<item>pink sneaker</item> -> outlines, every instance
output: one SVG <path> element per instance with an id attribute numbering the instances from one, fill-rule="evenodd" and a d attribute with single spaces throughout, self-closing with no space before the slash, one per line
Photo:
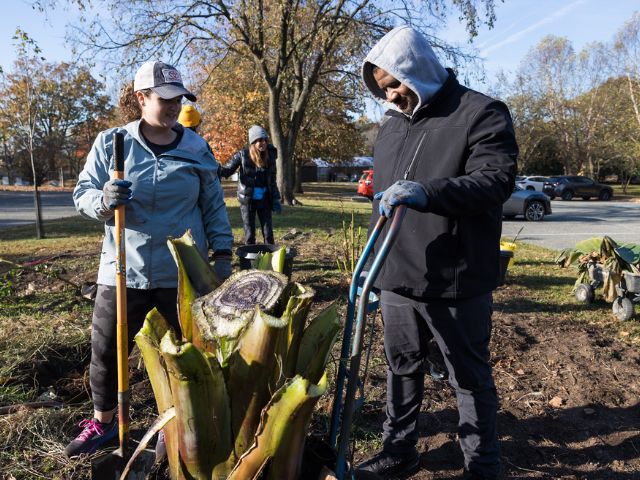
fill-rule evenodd
<path id="1" fill-rule="evenodd" d="M 95 452 L 100 446 L 113 439 L 118 436 L 118 423 L 115 415 L 110 423 L 102 423 L 96 419 L 84 420 L 80 422 L 79 426 L 83 428 L 80 434 L 72 441 L 68 444 L 64 451 L 65 455 L 70 458 L 83 454 L 90 454 Z"/>

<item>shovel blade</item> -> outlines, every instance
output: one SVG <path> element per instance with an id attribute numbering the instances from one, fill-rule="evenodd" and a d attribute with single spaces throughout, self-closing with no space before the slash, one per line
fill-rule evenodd
<path id="1" fill-rule="evenodd" d="M 119 480 L 125 468 L 127 462 L 123 455 L 121 450 L 117 449 L 106 453 L 92 460 L 91 465 L 91 480 Z M 151 470 L 155 460 L 155 452 L 152 450 L 144 449 L 134 462 L 126 477 L 127 480 L 144 480 L 146 476 Z"/>

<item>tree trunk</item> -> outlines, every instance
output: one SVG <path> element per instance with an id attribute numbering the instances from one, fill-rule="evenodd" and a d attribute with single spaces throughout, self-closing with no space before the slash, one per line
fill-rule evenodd
<path id="1" fill-rule="evenodd" d="M 30 157 L 32 170 L 32 174 L 34 185 L 34 204 L 36 227 L 36 239 L 42 239 L 45 237 L 44 230 L 42 222 L 41 212 L 40 195 L 38 189 L 38 182 L 36 172 L 34 159 L 33 154 L 33 136 L 30 139 Z"/>
<path id="2" fill-rule="evenodd" d="M 277 168 L 277 183 L 281 196 L 281 201 L 291 206 L 295 204 L 295 197 L 293 191 L 293 177 L 292 168 L 293 152 L 290 147 L 291 143 L 292 128 L 285 134 L 282 128 L 279 104 L 279 93 L 276 88 L 270 88 L 269 103 L 269 121 L 272 141 L 278 152 L 278 157 L 276 162 Z"/>

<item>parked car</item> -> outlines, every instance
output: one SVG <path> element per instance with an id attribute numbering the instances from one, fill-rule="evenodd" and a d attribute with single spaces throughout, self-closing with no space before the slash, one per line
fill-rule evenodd
<path id="1" fill-rule="evenodd" d="M 544 192 L 544 186 L 550 183 L 548 178 L 543 176 L 525 176 L 520 180 L 516 180 L 516 184 L 524 189 L 529 190 L 533 190 L 541 192 Z"/>
<path id="2" fill-rule="evenodd" d="M 586 201 L 593 197 L 606 201 L 610 200 L 613 196 L 613 189 L 607 185 L 598 183 L 587 177 L 581 176 L 555 176 L 549 178 L 549 185 L 545 185 L 544 192 L 552 198 L 559 197 L 563 200 L 568 201 L 575 197 L 580 197 Z"/>
<path id="3" fill-rule="evenodd" d="M 374 192 L 373 189 L 373 170 L 364 170 L 362 175 L 359 180 L 358 183 L 357 193 L 362 196 L 369 198 L 369 201 L 373 199 Z"/>
<path id="4" fill-rule="evenodd" d="M 517 185 L 512 194 L 503 205 L 503 217 L 509 219 L 515 218 L 517 216 L 522 215 L 528 221 L 542 221 L 546 215 L 552 214 L 550 199 L 546 194 L 532 190 L 527 190 Z"/>

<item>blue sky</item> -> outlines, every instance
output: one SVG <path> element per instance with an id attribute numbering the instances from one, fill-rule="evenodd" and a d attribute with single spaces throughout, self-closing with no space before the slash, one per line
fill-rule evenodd
<path id="1" fill-rule="evenodd" d="M 501 70 L 508 72 L 514 72 L 528 51 L 537 45 L 544 36 L 553 35 L 568 38 L 577 52 L 591 42 L 610 42 L 616 33 L 626 21 L 630 20 L 634 11 L 640 12 L 640 0 L 507 0 L 496 5 L 497 20 L 494 29 L 482 28 L 474 43 L 485 63 L 488 80 L 491 81 L 491 76 Z M 467 37 L 463 27 L 456 21 L 449 21 L 445 37 L 452 41 L 465 42 Z"/>
<path id="2" fill-rule="evenodd" d="M 14 0 L 10 8 L 5 7 L 0 19 L 0 65 L 5 70 L 10 68 L 15 58 L 15 42 L 12 38 L 18 26 L 36 40 L 43 53 L 44 57 L 49 61 L 71 60 L 70 48 L 64 45 L 65 25 L 70 19 L 75 17 L 75 8 L 67 10 L 60 9 L 52 12 L 47 16 L 31 7 L 31 2 L 23 0 Z"/>
<path id="3" fill-rule="evenodd" d="M 508 0 L 497 4 L 497 20 L 494 30 L 483 28 L 474 43 L 483 58 L 489 82 L 498 70 L 514 71 L 526 53 L 548 34 L 567 37 L 577 51 L 592 41 L 609 42 L 617 30 L 630 18 L 634 11 L 640 11 L 640 0 Z M 64 45 L 65 25 L 76 16 L 75 9 L 59 9 L 52 12 L 47 17 L 31 8 L 29 1 L 15 0 L 11 8 L 5 8 L 0 18 L 0 65 L 6 70 L 10 69 L 14 58 L 13 34 L 18 25 L 38 42 L 46 59 L 50 61 L 71 60 L 70 48 Z M 463 26 L 454 18 L 441 33 L 447 40 L 463 43 L 468 39 Z M 474 86 L 481 89 L 481 85 Z"/>

